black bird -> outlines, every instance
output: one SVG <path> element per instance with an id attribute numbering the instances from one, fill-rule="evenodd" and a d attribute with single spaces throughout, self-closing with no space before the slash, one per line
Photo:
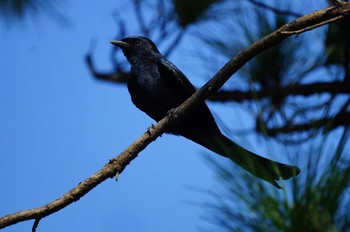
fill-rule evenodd
<path id="1" fill-rule="evenodd" d="M 156 121 L 159 121 L 168 114 L 169 111 L 177 107 L 193 94 L 196 90 L 195 88 L 181 71 L 173 64 L 162 56 L 154 43 L 150 39 L 140 36 L 134 36 L 118 40 L 111 41 L 111 43 L 121 48 L 124 54 L 131 65 L 131 74 L 127 84 L 131 97 L 133 103 L 141 110 Z M 203 102 L 198 105 L 191 113 L 166 131 L 175 135 L 180 135 L 197 143 L 218 154 L 229 158 L 246 170 L 256 176 L 272 184 L 277 188 L 281 188 L 275 180 L 281 179 L 288 179 L 299 174 L 301 170 L 296 167 L 276 162 L 257 155 L 243 148 L 222 134 L 217 125 L 207 105 Z"/>

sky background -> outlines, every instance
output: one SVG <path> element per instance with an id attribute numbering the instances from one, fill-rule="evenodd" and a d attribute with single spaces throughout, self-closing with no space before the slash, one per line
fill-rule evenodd
<path id="1" fill-rule="evenodd" d="M 114 1 L 67 1 L 62 11 L 69 22 L 68 26 L 62 25 L 44 15 L 34 21 L 28 20 L 10 27 L 0 24 L 1 39 L 0 48 L 0 116 L 0 173 L 1 177 L 0 204 L 0 214 L 4 215 L 25 209 L 41 206 L 59 197 L 83 180 L 101 168 L 111 158 L 117 155 L 142 134 L 153 121 L 137 109 L 131 102 L 126 86 L 97 81 L 91 75 L 84 60 L 93 39 L 97 39 L 94 59 L 98 67 L 103 71 L 112 70 L 109 62 L 110 40 L 115 39 L 116 27 L 112 14 L 116 9 Z M 39 224 L 38 231 L 191 231 L 204 224 L 200 217 L 203 212 L 202 208 L 194 204 L 201 203 L 206 196 L 191 189 L 192 187 L 206 189 L 213 185 L 213 174 L 201 157 L 202 148 L 184 139 L 173 136 L 165 135 L 152 144 L 133 161 L 120 176 L 118 182 L 109 179 L 93 190 L 79 201 L 44 219 Z M 33 220 L 5 228 L 3 231 L 31 231 Z"/>
<path id="2" fill-rule="evenodd" d="M 98 69 L 102 71 L 108 71 L 112 69 L 109 58 L 111 46 L 110 41 L 115 38 L 118 29 L 112 16 L 116 11 L 116 1 L 75 0 L 77 1 L 65 1 L 61 8 L 70 25 L 62 25 L 45 15 L 33 21 L 29 20 L 9 27 L 0 22 L 0 116 L 0 172 L 1 178 L 0 201 L 0 216 L 21 210 L 39 207 L 56 199 L 101 168 L 134 141 L 154 122 L 132 104 L 126 86 L 96 80 L 91 76 L 84 59 L 94 39 L 94 60 Z M 216 188 L 215 175 L 206 163 L 205 155 L 212 154 L 190 141 L 179 137 L 164 135 L 143 151 L 126 169 L 119 177 L 118 183 L 111 178 L 98 186 L 77 202 L 41 220 L 37 231 L 141 231 L 145 232 L 162 231 L 195 231 L 201 228 L 210 229 L 210 225 L 201 218 L 204 214 L 204 209 L 198 205 L 209 199 L 204 190 Z M 189 54 L 198 44 L 191 43 L 191 38 L 184 38 L 178 49 L 169 58 L 188 75 L 197 86 L 204 83 L 203 73 L 192 68 L 195 62 Z M 236 138 L 247 148 L 261 154 L 268 154 L 272 149 L 264 147 L 262 141 Z M 241 128 L 252 122 L 247 121 L 243 111 L 239 111 L 234 123 L 231 116 L 228 122 L 230 128 Z M 27 221 L 5 228 L 4 232 L 30 231 L 34 221 Z M 225 114 L 231 114 L 237 110 L 232 103 L 231 109 L 224 108 L 220 105 L 210 106 L 220 119 L 225 119 Z M 126 16 L 133 11 L 127 1 L 120 1 L 119 12 Z M 134 18 L 130 17 L 127 22 L 132 34 L 138 33 Z M 208 73 L 206 69 L 205 78 L 215 72 Z"/>

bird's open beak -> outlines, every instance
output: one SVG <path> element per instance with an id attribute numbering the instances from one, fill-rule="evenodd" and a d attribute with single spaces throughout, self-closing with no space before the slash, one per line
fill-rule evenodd
<path id="1" fill-rule="evenodd" d="M 128 48 L 129 46 L 129 44 L 125 42 L 117 40 L 113 40 L 110 42 L 114 45 L 119 47 L 123 49 L 124 48 Z"/>

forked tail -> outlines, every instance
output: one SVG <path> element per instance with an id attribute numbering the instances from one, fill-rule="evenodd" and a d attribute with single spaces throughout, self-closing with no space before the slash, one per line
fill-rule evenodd
<path id="1" fill-rule="evenodd" d="M 191 139 L 212 151 L 216 153 L 229 158 L 233 161 L 252 174 L 272 184 L 277 188 L 281 188 L 276 181 L 281 178 L 285 180 L 297 175 L 300 173 L 300 169 L 294 166 L 288 165 L 273 161 L 255 154 L 243 148 L 220 133 L 221 134 L 212 135 L 212 134 L 203 141 L 200 138 L 201 141 Z"/>

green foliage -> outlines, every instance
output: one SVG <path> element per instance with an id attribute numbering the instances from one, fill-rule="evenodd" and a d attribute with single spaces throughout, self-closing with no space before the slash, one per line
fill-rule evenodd
<path id="1" fill-rule="evenodd" d="M 296 52 L 301 45 L 302 41 L 300 40 L 294 40 L 292 43 L 287 40 L 265 51 L 260 54 L 244 68 L 244 77 L 253 84 L 258 84 L 259 88 L 264 89 L 268 89 L 276 94 L 270 99 L 274 107 L 278 109 L 284 102 L 284 98 L 278 95 L 278 91 L 282 86 L 297 79 L 300 73 L 300 71 L 291 75 L 291 70 L 301 57 L 296 57 Z M 273 15 L 272 20 L 268 20 L 262 11 L 257 11 L 256 15 L 259 26 L 255 33 L 250 33 L 248 27 L 244 28 L 247 43 L 251 44 L 276 30 L 283 25 L 288 23 L 288 17 L 282 16 L 277 14 Z"/>
<path id="2" fill-rule="evenodd" d="M 186 28 L 188 26 L 206 18 L 206 14 L 214 4 L 218 4 L 224 0 L 203 0 L 199 1 L 193 0 L 172 0 L 173 5 L 175 11 L 177 15 L 177 19 L 179 24 L 182 28 Z"/>
<path id="3" fill-rule="evenodd" d="M 15 22 L 24 21 L 28 15 L 33 18 L 39 16 L 43 12 L 58 20 L 59 22 L 64 23 L 68 23 L 57 10 L 57 7 L 60 1 L 61 5 L 63 1 L 45 0 L 0 0 L 0 16 L 3 20 L 5 22 L 9 25 Z"/>
<path id="4" fill-rule="evenodd" d="M 229 89 L 217 94 L 216 99 L 223 101 L 237 101 L 246 103 L 246 106 L 251 114 L 255 114 L 255 131 L 285 143 L 301 143 L 313 138 L 321 131 L 328 132 L 338 127 L 347 125 L 349 102 L 346 95 L 341 96 L 343 91 L 336 92 L 339 88 L 339 81 L 344 81 L 344 87 L 350 80 L 350 40 L 349 19 L 344 20 L 298 35 L 292 36 L 276 46 L 264 51 L 249 62 L 239 71 L 234 76 L 240 79 L 240 86 L 234 85 Z M 242 8 L 231 15 L 231 21 L 222 24 L 223 32 L 207 36 L 203 36 L 203 40 L 216 51 L 228 58 L 232 58 L 240 51 L 298 17 L 291 9 L 295 8 L 294 12 L 302 12 L 302 8 L 291 2 L 271 1 L 265 5 L 263 1 L 248 0 L 251 4 L 236 4 Z"/>
<path id="5" fill-rule="evenodd" d="M 327 152 L 327 144 L 332 144 L 325 137 L 320 146 L 316 146 L 307 152 L 307 156 L 299 156 L 299 163 L 304 164 L 301 175 L 284 183 L 284 190 L 277 190 L 253 177 L 247 173 L 232 167 L 226 167 L 214 162 L 210 162 L 219 176 L 224 192 L 211 192 L 215 203 L 209 205 L 206 209 L 213 224 L 225 231 L 335 231 L 350 231 L 350 215 L 347 211 L 350 205 L 349 191 L 350 179 L 349 154 L 344 148 L 349 134 L 346 130 L 340 141 L 333 151 Z M 303 153 L 300 149 L 297 153 Z"/>

